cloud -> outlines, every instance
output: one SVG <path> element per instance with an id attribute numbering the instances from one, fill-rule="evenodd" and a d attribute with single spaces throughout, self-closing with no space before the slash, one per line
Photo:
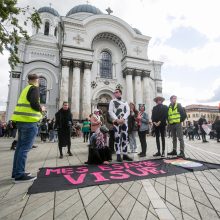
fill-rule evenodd
<path id="1" fill-rule="evenodd" d="M 205 45 L 208 41 L 207 37 L 204 35 L 198 32 L 198 31 L 191 27 L 182 27 L 182 26 L 177 28 L 172 31 L 172 36 L 168 39 L 166 40 L 165 44 L 171 47 L 173 47 L 179 49 L 186 50 L 191 49 L 197 47 L 201 47 Z"/>
<path id="2" fill-rule="evenodd" d="M 209 92 L 211 93 L 209 97 L 207 98 L 202 98 L 197 101 L 199 101 L 203 103 L 206 102 L 204 103 L 211 102 L 215 102 L 220 103 L 220 78 L 216 79 L 212 86 L 212 90 Z"/>

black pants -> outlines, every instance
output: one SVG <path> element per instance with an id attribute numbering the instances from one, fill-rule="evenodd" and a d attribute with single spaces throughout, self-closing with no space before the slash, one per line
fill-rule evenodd
<path id="1" fill-rule="evenodd" d="M 63 155 L 62 148 L 64 147 L 59 146 L 59 149 L 60 155 Z M 70 151 L 71 146 L 67 146 L 68 150 L 68 154 Z"/>
<path id="2" fill-rule="evenodd" d="M 109 131 L 109 147 L 111 150 L 111 152 L 115 152 L 114 145 L 114 131 L 115 130 L 111 129 Z"/>
<path id="3" fill-rule="evenodd" d="M 155 126 L 155 130 L 156 140 L 157 148 L 158 152 L 161 152 L 160 149 L 160 137 L 161 135 L 162 147 L 162 152 L 166 152 L 165 151 L 165 126 L 157 126 L 156 128 Z"/>
<path id="4" fill-rule="evenodd" d="M 142 152 L 140 153 L 146 154 L 147 146 L 146 137 L 147 131 L 138 131 L 139 138 L 141 145 Z"/>
<path id="5" fill-rule="evenodd" d="M 217 142 L 219 142 L 220 140 L 220 131 L 216 131 L 217 135 Z"/>
<path id="6" fill-rule="evenodd" d="M 203 142 L 204 141 L 206 141 L 206 133 L 202 128 L 201 130 L 201 134 Z"/>
<path id="7" fill-rule="evenodd" d="M 83 132 L 84 142 L 87 142 L 88 141 L 89 133 L 90 132 Z"/>

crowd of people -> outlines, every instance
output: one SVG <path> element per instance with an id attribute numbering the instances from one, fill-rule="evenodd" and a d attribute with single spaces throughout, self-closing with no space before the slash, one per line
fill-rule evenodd
<path id="1" fill-rule="evenodd" d="M 165 144 L 166 126 L 169 130 L 168 135 L 173 139 L 173 149 L 167 155 L 185 158 L 185 146 L 183 136 L 184 132 L 192 141 L 195 137 L 200 138 L 201 132 L 202 141 L 207 143 L 206 134 L 211 134 L 215 129 L 218 143 L 220 140 L 220 121 L 218 116 L 211 128 L 205 118 L 201 117 L 198 122 L 191 123 L 187 122 L 186 128 L 182 128 L 182 123 L 186 120 L 187 116 L 185 110 L 177 100 L 177 96 L 173 95 L 170 98 L 170 106 L 163 105 L 164 98 L 159 96 L 154 99 L 156 105 L 153 107 L 151 120 L 146 112 L 144 104 L 139 104 L 139 109 L 137 110 L 134 103 L 129 103 L 122 99 L 122 91 L 117 88 L 114 92 L 114 98 L 110 101 L 108 112 L 106 116 L 110 125 L 107 127 L 103 119 L 102 111 L 97 109 L 83 122 L 82 129 L 79 123 L 74 123 L 72 117 L 68 102 L 63 102 L 63 106 L 55 115 L 55 119 L 48 120 L 45 116 L 46 108 L 39 103 L 39 77 L 35 74 L 28 74 L 28 84 L 21 93 L 10 121 L 5 125 L 1 125 L 0 134 L 9 137 L 15 137 L 18 129 L 18 138 L 16 144 L 13 163 L 12 174 L 15 183 L 27 182 L 37 179 L 29 173 L 25 172 L 25 168 L 28 151 L 32 148 L 36 136 L 40 135 L 42 143 L 48 140 L 53 142 L 57 141 L 61 160 L 63 157 L 63 147 L 67 147 L 69 156 L 73 156 L 71 149 L 71 136 L 81 136 L 81 130 L 83 134 L 83 141 L 88 143 L 88 160 L 84 163 L 89 164 L 107 164 L 112 161 L 112 153 L 116 153 L 117 158 L 117 162 L 128 161 L 134 160 L 128 154 L 128 148 L 130 144 L 130 153 L 138 153 L 138 157 L 145 157 L 147 152 L 147 141 L 146 136 L 151 128 L 156 138 L 157 152 L 152 156 L 157 157 L 165 157 Z M 137 152 L 136 134 L 139 138 L 141 146 L 141 152 Z M 177 138 L 181 146 L 178 154 L 177 152 Z M 212 133 L 212 137 L 216 136 Z"/>

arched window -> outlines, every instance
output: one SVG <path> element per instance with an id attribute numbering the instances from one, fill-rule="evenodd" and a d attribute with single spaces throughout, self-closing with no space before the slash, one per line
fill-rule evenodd
<path id="1" fill-rule="evenodd" d="M 103 78 L 107 78 L 111 79 L 112 77 L 112 57 L 110 53 L 106 51 L 103 51 L 101 54 L 100 70 L 100 77 Z"/>
<path id="2" fill-rule="evenodd" d="M 54 31 L 54 36 L 57 37 L 57 26 Z"/>
<path id="3" fill-rule="evenodd" d="M 43 77 L 39 77 L 39 87 L 40 99 L 40 103 L 42 104 L 46 104 L 47 92 L 47 80 Z"/>
<path id="4" fill-rule="evenodd" d="M 45 22 L 44 35 L 47 35 L 48 37 L 49 33 L 50 23 L 47 21 Z"/>

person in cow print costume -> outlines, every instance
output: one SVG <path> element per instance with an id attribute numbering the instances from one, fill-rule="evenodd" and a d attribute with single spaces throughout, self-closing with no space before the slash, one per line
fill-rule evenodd
<path id="1" fill-rule="evenodd" d="M 121 153 L 121 144 L 122 146 L 123 160 L 132 161 L 132 159 L 127 155 L 128 137 L 128 129 L 127 120 L 130 113 L 130 109 L 128 103 L 121 98 L 122 94 L 122 92 L 120 89 L 116 89 L 114 93 L 115 98 L 114 99 L 110 101 L 109 108 L 109 114 L 113 121 L 114 127 L 113 127 L 115 139 L 115 147 L 117 156 L 117 160 L 118 162 L 122 162 Z"/>

